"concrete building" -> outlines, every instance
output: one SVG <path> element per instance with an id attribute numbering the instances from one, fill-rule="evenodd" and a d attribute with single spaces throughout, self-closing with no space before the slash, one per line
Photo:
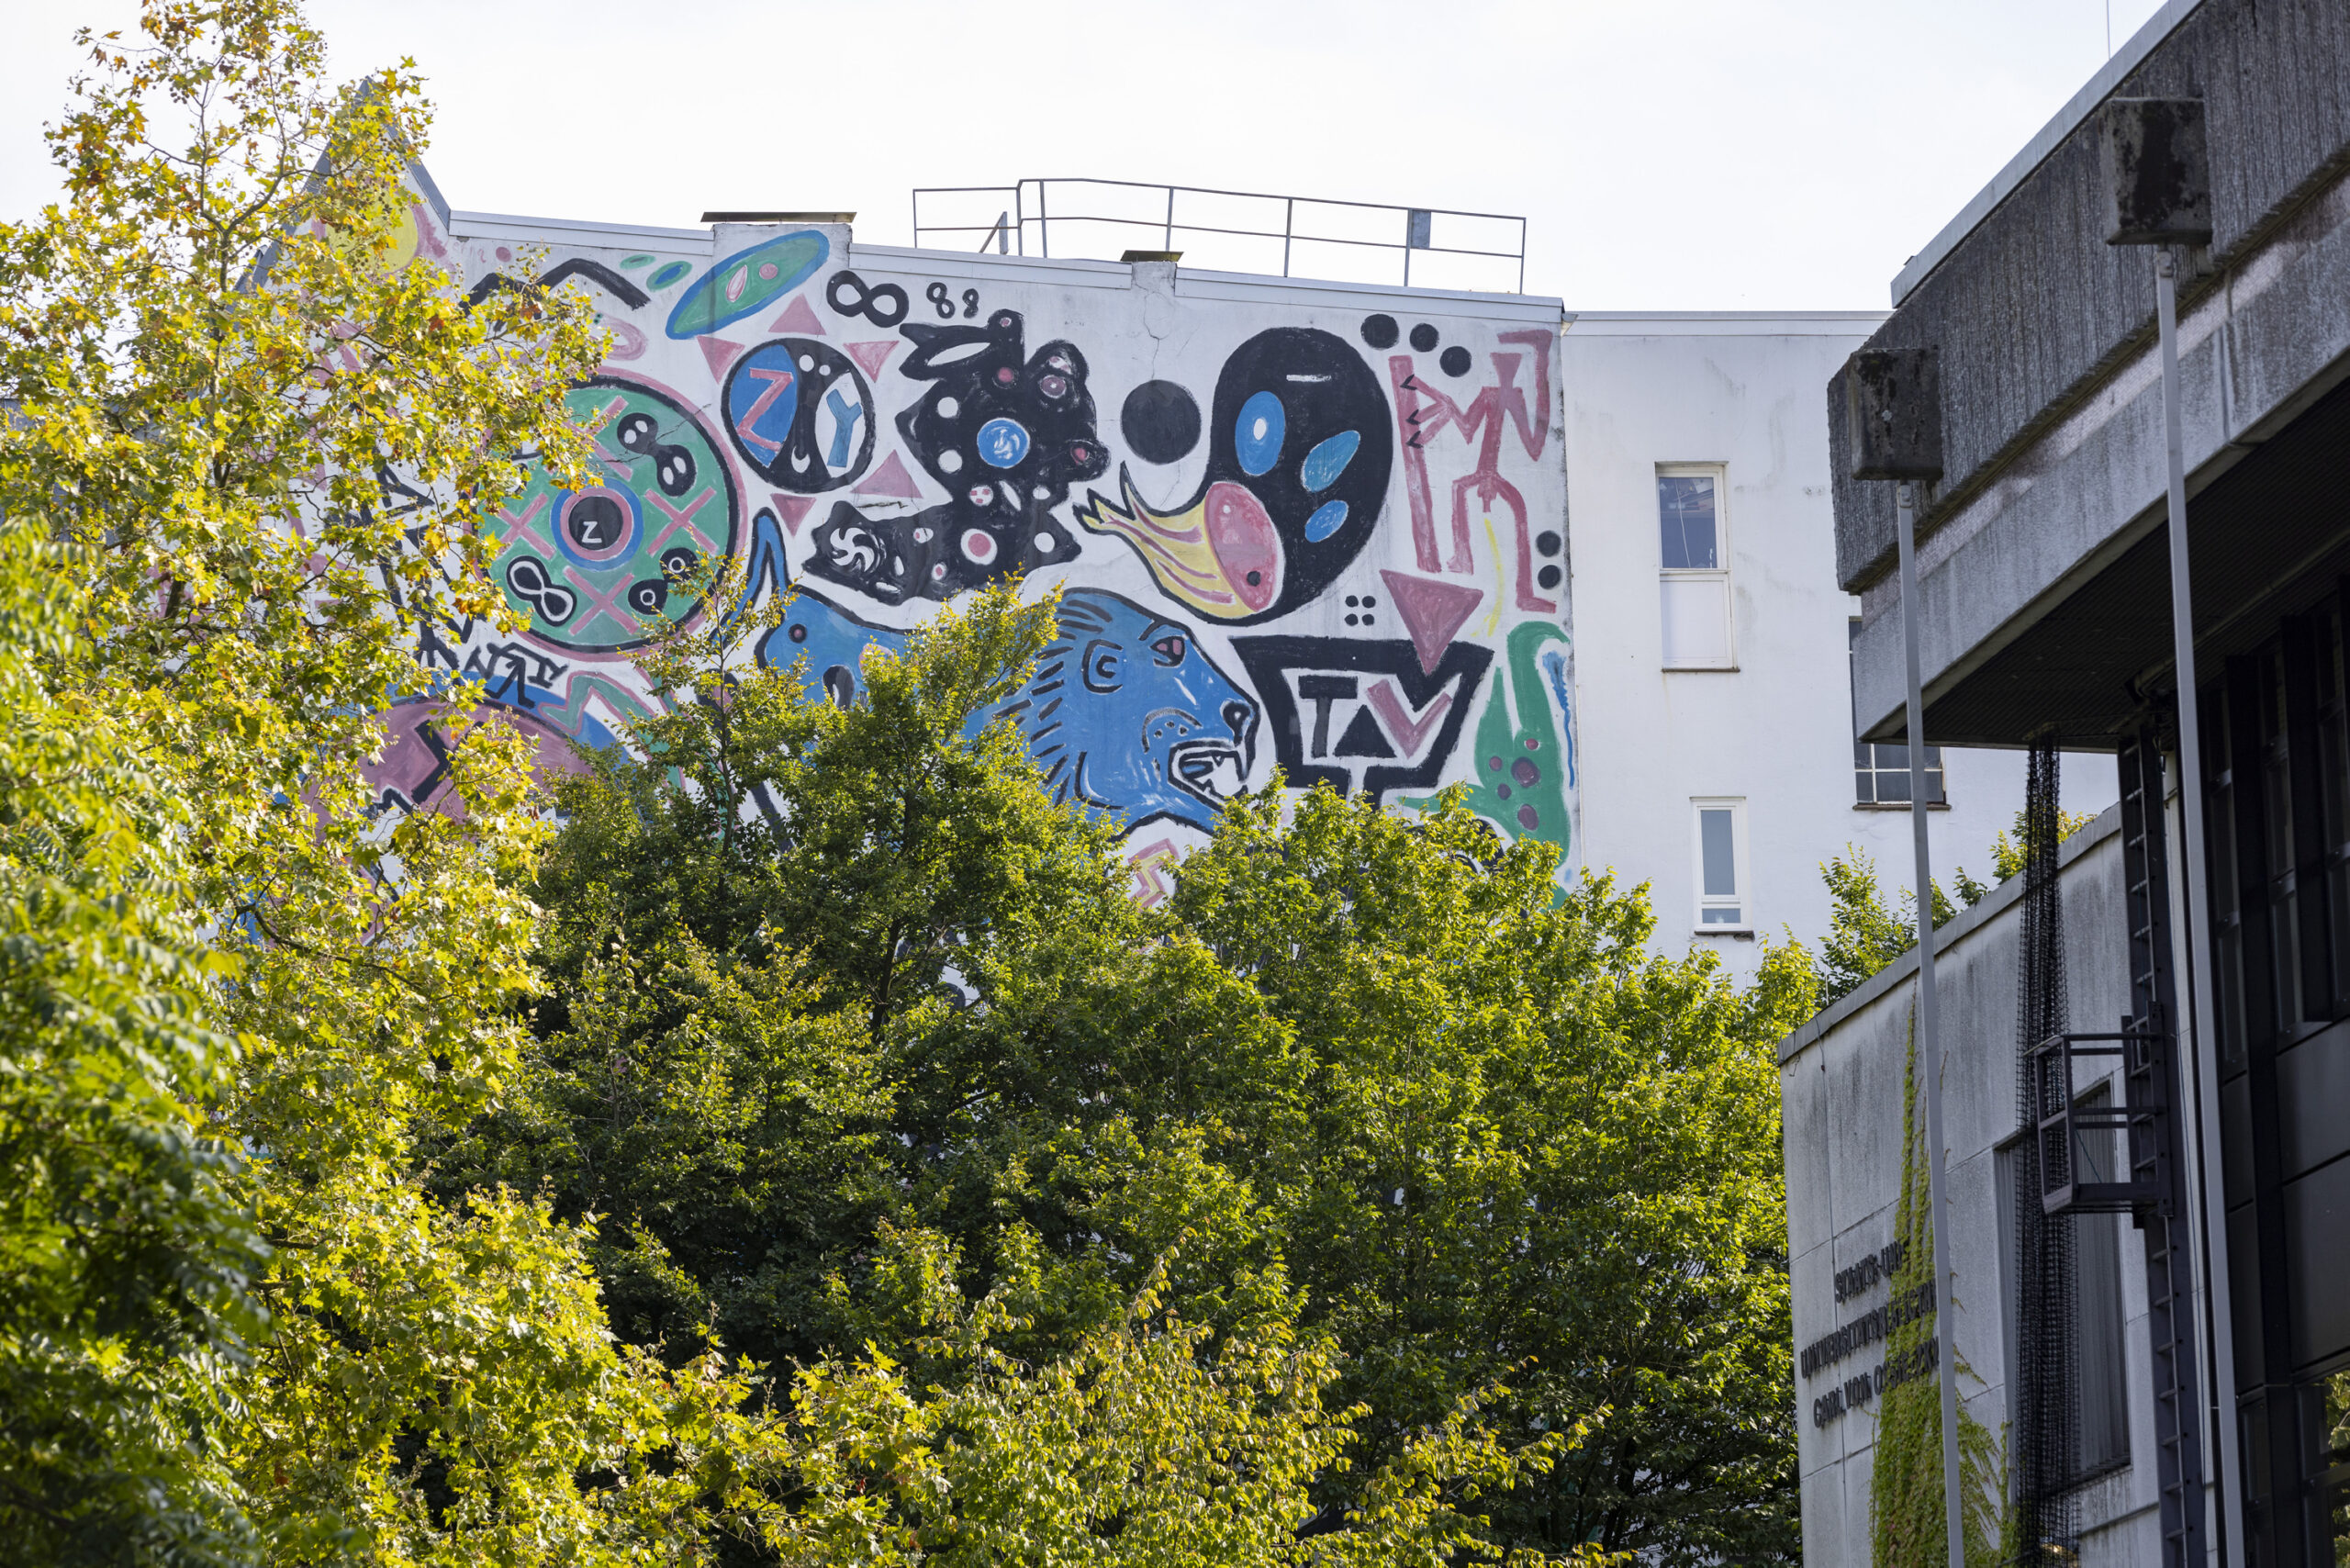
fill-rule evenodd
<path id="1" fill-rule="evenodd" d="M 2065 846 L 2042 894 L 2013 884 L 1941 935 L 1938 949 L 1955 1321 L 1917 1314 L 1918 1258 L 1893 1256 L 1922 1148 L 1903 1148 L 1914 962 L 1894 966 L 1782 1047 L 1807 1562 L 1872 1562 L 1872 1518 L 1940 1478 L 1908 1436 L 1924 1363 L 1954 1357 L 1975 1428 L 2012 1459 L 2004 1495 L 2028 1556 L 2098 1563 L 2303 1565 L 2350 1561 L 2350 734 L 2343 662 L 2350 528 L 2350 11 L 2321 0 L 2182 0 L 2165 7 L 1903 273 L 1871 350 L 1933 351 L 1943 475 L 1921 497 L 1919 603 L 1928 738 L 1947 746 L 2055 745 L 2116 756 L 2121 804 Z M 1842 423 L 1832 425 L 1839 582 L 1865 606 L 1854 655 L 1858 718 L 1874 739 L 1903 735 L 1903 631 L 1891 484 L 1854 479 Z M 2201 756 L 2180 756 L 2154 239 L 2173 251 Z M 2208 913 L 2191 923 L 2186 790 L 2208 820 Z M 1842 374 L 1828 385 L 1830 409 L 1850 407 Z"/>
<path id="2" fill-rule="evenodd" d="M 456 273 L 471 296 L 537 277 L 584 286 L 613 335 L 610 363 L 572 398 L 581 418 L 604 419 L 601 485 L 574 495 L 538 478 L 509 510 L 497 574 L 528 628 L 511 636 L 486 623 L 423 629 L 423 658 L 442 678 L 471 676 L 561 764 L 568 739 L 605 742 L 648 700 L 628 656 L 647 615 L 699 616 L 667 577 L 717 551 L 742 559 L 759 592 L 796 592 L 792 617 L 759 651 L 853 697 L 863 649 L 891 646 L 952 595 L 1012 574 L 1069 588 L 1079 622 L 1012 712 L 1058 793 L 1125 818 L 1136 897 L 1152 901 L 1228 794 L 1283 772 L 1409 804 L 1458 782 L 1500 834 L 1552 841 L 1576 864 L 1653 888 L 1662 947 L 1703 942 L 1751 972 L 1763 935 L 1818 938 L 1830 913 L 1818 863 L 1854 843 L 1904 886 L 1908 777 L 1898 746 L 1854 747 L 1847 641 L 1857 601 L 1832 587 L 1827 433 L 1816 390 L 1883 313 L 1572 315 L 1555 298 L 1223 273 L 1179 264 L 868 246 L 845 223 L 794 218 L 660 230 L 451 211 L 419 170 L 415 252 Z M 1987 845 L 2021 802 L 2019 755 L 1954 756 L 1934 823 L 1942 860 L 1987 873 Z M 438 784 L 429 703 L 403 707 L 382 788 L 408 800 Z"/>

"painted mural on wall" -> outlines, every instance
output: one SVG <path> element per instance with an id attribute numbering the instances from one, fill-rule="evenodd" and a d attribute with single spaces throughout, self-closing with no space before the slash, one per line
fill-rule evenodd
<path id="1" fill-rule="evenodd" d="M 893 647 L 940 602 L 1007 577 L 1065 588 L 1059 635 L 1027 684 L 991 713 L 1018 726 L 1054 795 L 1125 821 L 1138 898 L 1163 897 L 1169 869 L 1214 826 L 1219 803 L 1281 769 L 1293 786 L 1322 782 L 1413 807 L 1456 782 L 1498 833 L 1577 848 L 1572 630 L 1565 622 L 1565 479 L 1557 410 L 1556 330 L 1508 315 L 1414 314 L 1411 297 L 1295 289 L 1271 302 L 1169 291 L 1166 277 L 1024 273 L 1019 263 L 851 250 L 845 228 L 720 228 L 715 251 L 614 245 L 532 254 L 517 239 L 442 232 L 433 239 L 473 297 L 536 279 L 585 286 L 613 336 L 609 362 L 570 400 L 598 428 L 595 484 L 569 492 L 539 475 L 502 513 L 498 580 L 527 627 L 516 637 L 480 623 L 426 629 L 419 657 L 436 676 L 477 678 L 487 703 L 521 718 L 551 754 L 565 739 L 608 745 L 649 701 L 628 657 L 653 618 L 703 615 L 672 583 L 713 554 L 742 558 L 755 593 L 794 596 L 756 654 L 770 667 L 795 665 L 837 702 L 856 701 L 864 651 Z M 396 715 L 386 799 L 409 801 L 433 786 L 433 734 Z"/>

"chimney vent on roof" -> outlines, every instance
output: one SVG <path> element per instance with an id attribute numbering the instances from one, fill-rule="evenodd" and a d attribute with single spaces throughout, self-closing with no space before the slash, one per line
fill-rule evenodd
<path id="1" fill-rule="evenodd" d="M 825 223 L 852 224 L 856 215 L 854 211 L 769 211 L 723 210 L 703 212 L 700 220 L 704 224 L 732 223 Z"/>

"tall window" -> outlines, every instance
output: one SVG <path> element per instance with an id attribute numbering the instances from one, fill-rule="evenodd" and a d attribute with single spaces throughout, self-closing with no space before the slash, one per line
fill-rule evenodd
<path id="1" fill-rule="evenodd" d="M 1700 799 L 1693 801 L 1695 924 L 1700 931 L 1743 931 L 1751 929 L 1745 806 L 1743 799 Z"/>
<path id="2" fill-rule="evenodd" d="M 1910 801 L 1911 783 L 1908 745 L 1874 744 L 1858 738 L 1857 712 L 1854 717 L 1855 801 L 1858 805 L 1906 805 Z M 1947 804 L 1942 760 L 1939 745 L 1926 747 L 1926 788 L 1929 805 Z M 1848 633 L 1848 676 L 1852 674 L 1862 622 L 1856 618 L 1850 620 Z"/>
<path id="3" fill-rule="evenodd" d="M 2129 1449 L 2120 1227 L 2121 1215 L 2091 1212 L 2072 1216 L 2078 1413 L 2075 1473 L 2086 1475 L 2128 1460 Z M 2076 1152 L 2078 1179 L 2098 1182 L 2123 1181 L 2129 1173 L 2117 1168 L 2121 1150 L 2118 1138 L 2109 1132 L 2080 1137 Z M 2101 1082 L 2077 1100 L 2084 1108 L 2103 1110 L 2110 1106 L 2110 1088 Z"/>
<path id="4" fill-rule="evenodd" d="M 1717 465 L 1662 465 L 1657 471 L 1663 667 L 1670 669 L 1727 669 L 1735 667 L 1723 468 Z"/>

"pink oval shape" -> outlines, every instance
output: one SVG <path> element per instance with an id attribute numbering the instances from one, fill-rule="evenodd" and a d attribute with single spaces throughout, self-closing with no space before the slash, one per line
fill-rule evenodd
<path id="1" fill-rule="evenodd" d="M 1250 612 L 1262 611 L 1278 598 L 1283 553 L 1278 534 L 1261 502 L 1247 487 L 1232 481 L 1218 481 L 1210 487 L 1204 503 L 1207 543 L 1231 589 Z"/>

